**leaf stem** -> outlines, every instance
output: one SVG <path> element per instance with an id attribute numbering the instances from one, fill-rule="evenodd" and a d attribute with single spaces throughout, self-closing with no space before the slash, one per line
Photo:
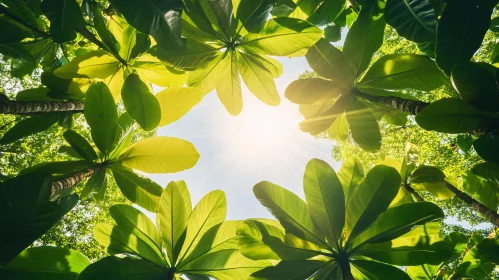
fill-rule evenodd
<path id="1" fill-rule="evenodd" d="M 425 201 L 409 184 L 404 184 L 404 188 L 412 195 L 416 198 L 417 201 L 421 202 Z"/>

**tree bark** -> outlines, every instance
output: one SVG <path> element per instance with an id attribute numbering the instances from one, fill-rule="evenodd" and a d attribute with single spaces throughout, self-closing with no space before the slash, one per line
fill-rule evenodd
<path id="1" fill-rule="evenodd" d="M 474 199 L 467 194 L 459 190 L 451 184 L 445 181 L 444 182 L 444 183 L 449 190 L 453 192 L 456 196 L 472 208 L 479 213 L 497 227 L 499 227 L 499 215 L 494 211 L 486 207 L 486 206 L 479 202 Z"/>
<path id="2" fill-rule="evenodd" d="M 43 113 L 56 112 L 83 112 L 84 107 L 84 103 L 80 102 L 66 101 L 9 101 L 4 103 L 0 103 L 0 114 L 12 114 L 23 115 Z"/>
<path id="3" fill-rule="evenodd" d="M 101 165 L 96 165 L 93 167 L 82 171 L 76 172 L 68 176 L 52 182 L 52 196 L 56 196 L 60 193 L 74 186 L 80 182 L 92 176 L 93 174 L 101 169 Z"/>
<path id="4" fill-rule="evenodd" d="M 404 184 L 404 188 L 412 195 L 416 198 L 417 201 L 421 202 L 426 201 L 408 184 Z"/>
<path id="5" fill-rule="evenodd" d="M 391 96 L 376 96 L 367 94 L 360 91 L 356 89 L 353 89 L 352 92 L 354 95 L 363 99 L 376 103 L 383 104 L 398 110 L 408 113 L 412 115 L 416 115 L 420 112 L 427 106 L 431 103 L 414 100 L 407 99 Z"/>

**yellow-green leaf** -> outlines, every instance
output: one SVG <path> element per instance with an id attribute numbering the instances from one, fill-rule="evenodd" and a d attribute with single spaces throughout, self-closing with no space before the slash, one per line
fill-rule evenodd
<path id="1" fill-rule="evenodd" d="M 189 87 L 176 87 L 172 88 L 166 88 L 155 95 L 158 100 L 160 105 L 161 111 L 161 120 L 159 124 L 160 127 L 174 122 L 178 120 L 188 112 L 196 105 L 201 101 L 204 96 L 203 92 L 199 88 Z"/>

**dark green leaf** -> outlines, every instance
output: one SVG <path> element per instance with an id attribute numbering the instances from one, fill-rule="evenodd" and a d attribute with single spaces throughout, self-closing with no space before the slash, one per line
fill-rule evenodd
<path id="1" fill-rule="evenodd" d="M 444 181 L 445 177 L 445 174 L 438 168 L 430 166 L 420 166 L 411 176 L 411 182 L 414 183 L 427 183 L 440 182 Z"/>
<path id="2" fill-rule="evenodd" d="M 257 31 L 265 21 L 267 21 L 269 15 L 276 1 L 274 0 L 241 0 L 236 10 L 235 17 L 245 29 L 251 32 L 253 31 Z"/>
<path id="3" fill-rule="evenodd" d="M 456 142 L 458 146 L 464 153 L 468 153 L 471 149 L 474 141 L 471 135 L 467 134 L 462 134 L 464 135 L 458 135 L 456 138 Z"/>
<path id="4" fill-rule="evenodd" d="M 167 268 L 162 268 L 149 261 L 138 259 L 128 258 L 130 257 L 122 258 L 110 256 L 102 259 L 88 266 L 78 277 L 79 280 L 107 280 L 111 279 L 130 280 L 157 280 L 163 278 L 168 272 Z"/>
<path id="5" fill-rule="evenodd" d="M 0 45 L 17 43 L 31 35 L 23 26 L 22 26 L 16 22 L 10 19 L 4 15 L 0 15 Z"/>
<path id="6" fill-rule="evenodd" d="M 341 0 L 323 0 L 319 5 L 315 11 L 308 16 L 307 21 L 315 25 L 321 26 L 332 22 L 336 19 L 338 15 L 342 12 L 346 5 L 345 1 Z"/>
<path id="7" fill-rule="evenodd" d="M 18 140 L 31 135 L 44 131 L 48 129 L 58 121 L 59 114 L 55 113 L 48 113 L 24 119 L 18 122 L 11 128 L 6 132 L 0 140 L 0 144 L 7 144 L 12 143 Z"/>
<path id="8" fill-rule="evenodd" d="M 85 28 L 85 22 L 77 2 L 74 0 L 44 0 L 41 4 L 41 8 L 44 14 L 50 21 L 50 33 L 55 42 L 62 43 L 76 39 L 76 29 L 81 28 Z"/>
<path id="9" fill-rule="evenodd" d="M 439 21 L 437 29 L 436 52 L 436 63 L 449 77 L 451 74 L 451 70 L 455 63 L 462 61 L 469 61 L 480 46 L 486 33 L 489 28 L 491 15 L 494 7 L 496 6 L 497 2 L 493 0 L 485 0 L 481 1 L 473 0 L 456 0 L 448 3 Z"/>
<path id="10" fill-rule="evenodd" d="M 258 280 L 265 280 L 269 279 L 276 280 L 302 280 L 309 279 L 312 275 L 318 271 L 327 264 L 326 262 L 314 260 L 299 260 L 295 261 L 280 261 L 277 265 L 265 268 L 257 272 L 253 273 L 251 279 Z"/>
<path id="11" fill-rule="evenodd" d="M 499 164 L 499 136 L 495 135 L 487 135 L 479 138 L 473 143 L 473 147 L 480 157 L 487 161 L 497 164 Z"/>
<path id="12" fill-rule="evenodd" d="M 330 26 L 325 27 L 324 32 L 324 38 L 330 42 L 337 42 L 341 40 L 341 27 L 334 25 Z"/>
<path id="13" fill-rule="evenodd" d="M 485 162 L 476 165 L 470 170 L 476 175 L 494 183 L 499 184 L 499 165 L 489 162 Z"/>
<path id="14" fill-rule="evenodd" d="M 134 73 L 127 77 L 123 86 L 121 93 L 122 99 L 128 114 L 146 131 L 151 131 L 157 127 L 161 119 L 161 109 L 158 101 L 151 91 L 151 88 L 140 78 L 138 74 Z"/>
<path id="15" fill-rule="evenodd" d="M 488 208 L 493 211 L 497 211 L 499 200 L 497 195 L 498 191 L 498 187 L 493 183 L 483 179 L 475 175 L 470 171 L 466 171 L 463 177 L 463 190 Z"/>
<path id="16" fill-rule="evenodd" d="M 85 138 L 76 132 L 72 130 L 66 130 L 63 135 L 66 140 L 71 146 L 75 151 L 85 159 L 89 161 L 95 161 L 99 158 L 98 157 L 95 151 Z"/>
<path id="17" fill-rule="evenodd" d="M 352 273 L 356 279 L 382 280 L 394 279 L 401 280 L 410 280 L 411 278 L 404 272 L 398 268 L 390 265 L 374 261 L 364 260 L 351 260 L 352 266 Z"/>
<path id="18" fill-rule="evenodd" d="M 97 202 L 101 202 L 104 198 L 107 188 L 108 184 L 106 172 L 106 168 L 101 168 L 92 175 L 88 180 L 81 194 L 81 199 L 86 199 L 89 195 L 93 195 L 93 196 Z"/>
<path id="19" fill-rule="evenodd" d="M 349 101 L 345 110 L 346 117 L 351 133 L 353 139 L 358 146 L 364 150 L 369 151 L 375 151 L 380 149 L 381 145 L 381 135 L 378 123 L 372 111 L 356 98 L 352 96 Z"/>
<path id="20" fill-rule="evenodd" d="M 430 1 L 428 0 L 388 0 L 386 4 L 385 11 L 386 22 L 397 30 L 398 34 L 416 43 L 421 43 L 434 41 L 437 27 L 437 17 Z"/>
<path id="21" fill-rule="evenodd" d="M 117 55 L 119 54 L 120 47 L 119 43 L 114 36 L 108 29 L 106 20 L 102 14 L 101 10 L 98 7 L 98 5 L 93 5 L 93 18 L 94 26 L 98 34 L 102 41 L 111 51 L 113 53 Z"/>

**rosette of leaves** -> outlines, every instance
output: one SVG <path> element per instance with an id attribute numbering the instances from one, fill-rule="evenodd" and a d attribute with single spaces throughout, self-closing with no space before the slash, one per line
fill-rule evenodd
<path id="1" fill-rule="evenodd" d="M 342 51 L 335 47 L 323 38 L 307 51 L 306 57 L 310 67 L 321 77 L 300 79 L 290 84 L 286 90 L 286 97 L 292 102 L 300 105 L 300 112 L 306 118 L 300 125 L 301 129 L 314 135 L 326 131 L 335 138 L 339 137 L 337 131 L 341 131 L 342 140 L 350 134 L 353 141 L 364 150 L 375 151 L 381 147 L 381 136 L 377 120 L 383 118 L 390 124 L 402 125 L 406 123 L 408 114 L 415 114 L 421 110 L 417 102 L 412 102 L 414 98 L 399 91 L 410 89 L 424 91 L 430 91 L 439 87 L 446 83 L 446 77 L 429 57 L 415 54 L 394 54 L 381 57 L 368 69 L 373 55 L 382 44 L 385 25 L 383 11 L 376 5 L 377 1 L 366 1 L 357 18 L 349 30 Z"/>
<path id="2" fill-rule="evenodd" d="M 383 165 L 374 166 L 365 177 L 357 165 L 350 164 L 344 165 L 338 174 L 324 161 L 313 159 L 307 165 L 304 177 L 305 202 L 292 192 L 269 182 L 261 182 L 254 187 L 255 196 L 279 221 L 248 220 L 238 226 L 239 248 L 244 255 L 253 259 L 263 259 L 280 260 L 278 264 L 253 273 L 254 279 L 409 279 L 406 273 L 392 265 L 403 266 L 422 264 L 439 264 L 448 257 L 450 250 L 442 240 L 427 235 L 424 224 L 444 217 L 443 211 L 437 205 L 427 202 L 417 202 L 400 204 L 389 208 L 390 204 L 397 194 L 400 186 L 400 176 L 394 168 Z"/>
<path id="3" fill-rule="evenodd" d="M 414 279 L 430 279 L 442 280 L 447 279 L 451 280 L 464 279 L 483 280 L 492 272 L 499 261 L 497 254 L 499 247 L 498 241 L 491 238 L 484 238 L 478 234 L 474 234 L 469 238 L 461 232 L 453 232 L 446 236 L 444 240 L 453 250 L 452 255 L 445 261 L 438 265 L 430 265 L 412 266 L 407 268 L 407 273 Z"/>
<path id="4" fill-rule="evenodd" d="M 132 169 L 148 173 L 171 173 L 188 169 L 195 165 L 199 158 L 199 154 L 193 145 L 185 140 L 169 137 L 155 137 L 132 144 L 134 123 L 127 113 L 118 116 L 117 108 L 112 95 L 104 82 L 95 82 L 86 93 L 84 115 L 90 130 L 94 145 L 90 144 L 85 137 L 72 130 L 64 131 L 64 136 L 70 147 L 65 146 L 60 149 L 80 160 L 43 163 L 24 172 L 41 171 L 48 172 L 59 176 L 53 184 L 53 195 L 61 195 L 74 190 L 75 184 L 85 179 L 89 178 L 81 193 L 83 199 L 92 196 L 98 201 L 104 199 L 107 187 L 108 173 L 113 176 L 122 193 L 131 201 L 150 211 L 155 211 L 161 195 L 162 189 L 158 184 L 135 173 Z"/>
<path id="5" fill-rule="evenodd" d="M 109 256 L 90 265 L 79 275 L 78 279 L 130 279 L 139 273 L 143 279 L 165 279 L 169 280 L 185 278 L 192 279 L 246 279 L 252 273 L 270 264 L 266 261 L 254 261 L 246 258 L 237 250 L 236 231 L 237 221 L 225 221 L 226 213 L 226 198 L 222 191 L 212 191 L 200 200 L 193 210 L 189 192 L 184 182 L 170 182 L 162 194 L 156 216 L 156 225 L 144 214 L 132 206 L 124 205 L 114 205 L 109 209 L 117 225 L 99 224 L 94 228 L 94 236 L 110 255 L 123 254 L 127 257 Z"/>
<path id="6" fill-rule="evenodd" d="M 211 1 L 189 0 L 184 2 L 184 12 L 182 16 L 182 33 L 187 39 L 185 52 L 173 52 L 156 47 L 152 48 L 151 53 L 172 66 L 191 71 L 188 75 L 187 82 L 189 86 L 201 88 L 205 94 L 215 89 L 220 100 L 230 114 L 237 115 L 242 111 L 242 92 L 241 77 L 247 87 L 258 99 L 267 104 L 274 106 L 280 104 L 280 98 L 273 80 L 282 74 L 282 65 L 270 56 L 284 56 L 303 55 L 305 50 L 313 45 L 322 36 L 322 31 L 317 27 L 305 21 L 299 19 L 283 17 L 268 19 L 270 12 L 276 1 L 258 0 L 233 0 Z"/>

